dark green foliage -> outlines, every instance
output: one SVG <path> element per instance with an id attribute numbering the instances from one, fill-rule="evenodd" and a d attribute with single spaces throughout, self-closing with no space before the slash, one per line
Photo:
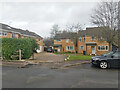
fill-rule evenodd
<path id="1" fill-rule="evenodd" d="M 22 59 L 29 59 L 34 52 L 36 52 L 37 47 L 38 49 L 38 44 L 37 44 L 35 39 L 29 38 L 22 38 L 24 39 L 18 38 L 19 39 L 15 38 L 2 38 L 2 53 L 3 59 L 12 60 L 18 60 L 19 58 L 19 49 L 21 49 L 21 53 Z"/>

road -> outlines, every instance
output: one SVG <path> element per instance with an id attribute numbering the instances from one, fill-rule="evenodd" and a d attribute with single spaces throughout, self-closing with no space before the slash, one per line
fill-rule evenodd
<path id="1" fill-rule="evenodd" d="M 3 88 L 117 88 L 118 86 L 118 70 L 114 69 L 107 69 L 105 70 L 94 67 L 90 67 L 92 66 L 89 64 L 83 64 L 83 65 L 72 67 L 70 67 L 66 69 L 52 69 L 45 67 L 44 68 L 39 65 L 35 65 L 25 68 L 6 67 L 4 67 L 2 69 L 3 71 L 2 76 Z"/>

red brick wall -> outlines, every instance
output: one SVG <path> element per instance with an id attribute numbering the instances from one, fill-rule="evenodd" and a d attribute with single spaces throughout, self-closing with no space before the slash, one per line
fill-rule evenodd
<path id="1" fill-rule="evenodd" d="M 0 36 L 0 38 L 12 38 L 12 33 L 11 32 L 7 32 L 7 35 L 5 36 Z M 16 38 L 19 38 L 19 34 L 16 34 Z"/>
<path id="2" fill-rule="evenodd" d="M 70 38 L 68 43 L 67 44 L 66 39 L 61 39 L 60 43 L 59 41 L 58 43 L 55 39 L 54 42 L 54 44 L 61 44 L 62 45 L 61 50 L 61 52 L 76 52 L 75 51 L 74 43 L 70 41 L 72 40 Z M 66 50 L 66 46 L 73 46 L 73 50 Z M 58 51 L 58 48 L 54 48 L 57 49 Z M 64 48 L 64 51 L 63 50 Z"/>
<path id="3" fill-rule="evenodd" d="M 109 42 L 108 44 L 105 40 L 104 42 L 104 38 L 102 41 L 98 41 L 98 38 L 96 36 L 95 39 L 96 40 L 92 41 L 92 37 L 90 36 L 86 36 L 85 39 L 86 37 L 86 41 L 84 43 L 83 38 L 82 36 L 82 42 L 80 42 L 79 38 L 77 43 L 78 47 L 78 49 L 77 47 L 78 53 L 83 54 L 83 50 L 80 49 L 80 46 L 84 46 L 84 50 L 85 50 L 87 55 L 89 55 L 93 52 L 91 52 L 92 50 L 92 46 L 91 45 L 87 45 L 86 47 L 85 43 L 86 42 L 96 42 L 97 45 L 95 45 L 95 51 L 97 55 L 100 55 L 108 52 L 110 50 L 106 51 L 98 51 L 98 46 L 109 46 Z M 112 49 L 112 46 L 111 47 Z"/>

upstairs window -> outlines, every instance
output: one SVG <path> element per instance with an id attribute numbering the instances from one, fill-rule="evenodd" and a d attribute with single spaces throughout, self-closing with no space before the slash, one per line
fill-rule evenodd
<path id="1" fill-rule="evenodd" d="M 102 37 L 98 37 L 98 41 L 101 41 L 102 39 Z"/>
<path id="2" fill-rule="evenodd" d="M 56 42 L 61 42 L 61 40 L 60 39 L 56 39 Z"/>
<path id="3" fill-rule="evenodd" d="M 71 40 L 71 43 L 73 43 L 73 40 Z"/>
<path id="4" fill-rule="evenodd" d="M 40 41 L 41 41 L 40 37 L 39 40 Z"/>
<path id="5" fill-rule="evenodd" d="M 96 40 L 95 39 L 94 35 L 93 37 L 92 35 L 92 41 Z"/>
<path id="6" fill-rule="evenodd" d="M 79 41 L 82 42 L 82 38 L 81 36 Z"/>
<path id="7" fill-rule="evenodd" d="M 69 41 L 69 39 L 66 39 L 67 44 Z"/>
<path id="8" fill-rule="evenodd" d="M 16 34 L 14 33 L 12 33 L 12 38 L 16 38 Z"/>
<path id="9" fill-rule="evenodd" d="M 85 34 L 84 36 L 84 43 L 86 41 Z"/>
<path id="10" fill-rule="evenodd" d="M 7 36 L 7 32 L 0 32 L 0 36 Z"/>

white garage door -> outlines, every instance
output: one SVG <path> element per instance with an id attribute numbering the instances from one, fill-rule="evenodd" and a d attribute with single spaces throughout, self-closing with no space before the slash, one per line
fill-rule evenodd
<path id="1" fill-rule="evenodd" d="M 42 50 L 42 46 L 39 46 L 39 50 L 38 48 L 37 51 L 38 53 L 42 52 L 43 48 Z"/>

